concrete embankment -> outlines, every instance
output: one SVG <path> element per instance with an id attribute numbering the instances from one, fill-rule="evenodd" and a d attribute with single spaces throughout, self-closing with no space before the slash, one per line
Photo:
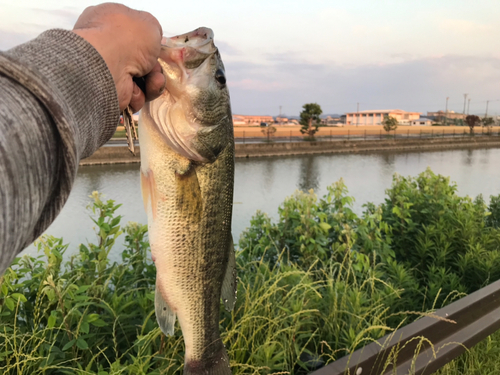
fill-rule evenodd
<path id="1" fill-rule="evenodd" d="M 475 148 L 481 148 L 500 147 L 500 136 L 477 136 L 479 137 L 441 138 L 419 138 L 374 140 L 357 140 L 309 142 L 269 143 L 236 144 L 236 158 L 296 155 L 315 154 L 340 153 L 372 152 L 393 150 L 402 151 L 418 151 Z M 120 146 L 108 147 L 104 146 L 95 152 L 92 156 L 81 161 L 80 165 L 119 164 L 140 162 L 140 148 L 136 146 L 136 156 L 132 155 L 126 146 Z"/>

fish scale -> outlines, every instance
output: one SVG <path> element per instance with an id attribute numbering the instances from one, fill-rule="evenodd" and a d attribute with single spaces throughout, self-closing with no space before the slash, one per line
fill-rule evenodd
<path id="1" fill-rule="evenodd" d="M 157 269 L 155 308 L 158 323 L 164 334 L 173 335 L 176 316 L 179 321 L 186 347 L 184 374 L 225 375 L 231 374 L 228 355 L 220 337 L 219 326 L 221 296 L 227 310 L 231 310 L 235 304 L 236 282 L 235 258 L 231 230 L 234 177 L 234 140 L 229 95 L 224 81 L 219 78 L 224 69 L 219 53 L 213 43 L 213 34 L 210 29 L 200 28 L 190 33 L 169 39 L 159 58 L 167 81 L 166 90 L 162 96 L 144 107 L 140 114 L 139 127 L 141 154 L 141 185 L 148 222 L 152 255 Z"/>

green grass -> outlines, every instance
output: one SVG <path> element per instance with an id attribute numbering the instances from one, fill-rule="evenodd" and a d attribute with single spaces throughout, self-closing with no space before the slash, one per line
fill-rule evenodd
<path id="1" fill-rule="evenodd" d="M 328 194 L 320 199 L 312 192 L 297 192 L 280 206 L 278 219 L 274 222 L 264 213 L 257 213 L 240 239 L 237 255 L 238 275 L 238 299 L 234 310 L 230 313 L 221 308 L 220 330 L 235 374 L 308 374 L 317 362 L 326 364 L 344 356 L 500 277 L 500 229 L 500 197 L 492 197 L 489 206 L 480 198 L 460 197 L 448 179 L 428 171 L 415 178 L 396 177 L 385 202 L 379 206 L 367 203 L 363 215 L 357 215 L 351 210 L 352 200 L 341 180 L 328 188 Z M 122 226 L 115 202 L 102 200 L 95 192 L 90 208 L 96 231 L 96 242 L 78 246 L 76 254 L 70 257 L 63 256 L 69 247 L 63 240 L 47 236 L 38 241 L 40 256 L 17 258 L 0 280 L 0 374 L 178 374 L 183 369 L 184 345 L 178 324 L 173 337 L 165 337 L 158 328 L 154 314 L 154 287 L 156 271 L 150 257 L 146 226 L 132 222 Z M 496 333 L 442 369 L 439 374 L 497 374 L 500 333 Z M 121 261 L 113 264 L 108 256 L 112 249 L 121 253 Z"/>
<path id="2" fill-rule="evenodd" d="M 113 134 L 112 138 L 125 138 L 126 136 L 126 131 L 124 130 L 118 130 Z"/>

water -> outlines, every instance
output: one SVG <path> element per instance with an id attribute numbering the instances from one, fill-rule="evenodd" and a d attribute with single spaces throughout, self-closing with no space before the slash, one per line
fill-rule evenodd
<path id="1" fill-rule="evenodd" d="M 368 201 L 380 203 L 384 200 L 385 190 L 391 185 L 393 173 L 414 176 L 423 171 L 429 166 L 434 172 L 448 176 L 458 184 L 459 194 L 474 196 L 482 193 L 486 198 L 500 193 L 500 149 L 477 149 L 475 150 L 451 150 L 435 152 L 389 152 L 369 154 L 315 155 L 269 158 L 236 159 L 236 167 L 233 224 L 233 234 L 236 243 L 241 233 L 249 224 L 250 219 L 257 209 L 266 212 L 272 217 L 276 217 L 278 206 L 297 189 L 304 190 L 314 189 L 319 195 L 325 194 L 327 186 L 343 177 L 350 193 L 356 199 L 354 207 L 359 214 L 362 210 L 362 205 Z M 129 221 L 147 222 L 143 207 L 139 178 L 139 165 L 111 165 L 104 166 L 80 167 L 74 187 L 67 203 L 61 213 L 46 232 L 57 237 L 62 237 L 71 244 L 69 253 L 75 251 L 77 244 L 96 239 L 92 230 L 93 224 L 85 207 L 90 201 L 89 195 L 95 190 L 105 194 L 105 198 L 114 200 L 124 205 L 116 212 L 123 216 L 122 223 Z M 24 250 L 33 254 L 34 247 Z"/>

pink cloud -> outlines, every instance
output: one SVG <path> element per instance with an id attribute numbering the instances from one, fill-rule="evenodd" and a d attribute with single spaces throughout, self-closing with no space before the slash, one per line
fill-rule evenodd
<path id="1" fill-rule="evenodd" d="M 251 79 L 243 79 L 238 81 L 233 81 L 229 83 L 229 86 L 248 90 L 263 91 L 279 91 L 290 86 L 283 82 L 273 81 L 266 81 Z"/>

